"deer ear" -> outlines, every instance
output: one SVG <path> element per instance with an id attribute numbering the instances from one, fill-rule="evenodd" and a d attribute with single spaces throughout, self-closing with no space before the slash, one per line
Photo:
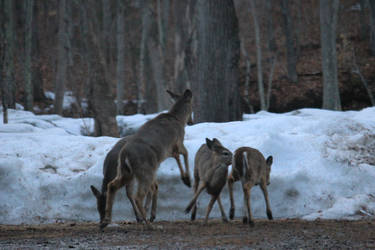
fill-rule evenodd
<path id="1" fill-rule="evenodd" d="M 180 95 L 178 95 L 169 90 L 166 90 L 166 92 L 170 95 L 172 99 L 176 100 L 180 98 Z"/>
<path id="2" fill-rule="evenodd" d="M 267 165 L 270 166 L 272 165 L 273 161 L 273 157 L 271 156 L 269 156 L 266 160 Z"/>
<path id="3" fill-rule="evenodd" d="M 213 141 L 209 140 L 211 139 L 206 138 L 206 144 L 211 151 L 213 146 Z"/>
<path id="4" fill-rule="evenodd" d="M 186 89 L 184 93 L 184 97 L 187 98 L 191 98 L 192 96 L 192 92 L 190 91 L 192 90 Z"/>
<path id="5" fill-rule="evenodd" d="M 101 195 L 101 194 L 92 184 L 90 187 L 92 192 L 97 199 L 99 199 Z"/>
<path id="6" fill-rule="evenodd" d="M 217 138 L 213 138 L 212 142 L 215 144 L 220 145 L 221 145 L 221 143 Z"/>

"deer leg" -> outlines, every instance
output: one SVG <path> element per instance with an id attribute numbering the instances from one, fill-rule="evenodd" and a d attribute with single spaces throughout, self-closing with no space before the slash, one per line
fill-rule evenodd
<path id="1" fill-rule="evenodd" d="M 228 220 L 225 213 L 224 209 L 221 202 L 220 193 L 217 198 L 217 199 L 221 213 L 223 222 L 228 222 Z"/>
<path id="2" fill-rule="evenodd" d="M 267 216 L 269 220 L 273 220 L 272 212 L 270 207 L 268 195 L 267 187 L 266 183 L 262 182 L 260 186 L 263 192 L 264 197 L 265 199 L 267 212 Z"/>
<path id="3" fill-rule="evenodd" d="M 217 196 L 214 196 L 212 195 L 211 199 L 207 207 L 206 215 L 205 217 L 204 224 L 207 224 L 208 222 L 208 218 L 214 204 L 217 198 Z"/>
<path id="4" fill-rule="evenodd" d="M 114 200 L 115 194 L 119 188 L 120 190 L 120 188 L 125 185 L 125 180 L 124 176 L 121 176 L 121 178 L 118 174 L 115 179 L 108 184 L 107 189 L 106 207 L 105 212 L 105 217 L 101 223 L 100 224 L 100 228 L 102 229 L 108 225 L 109 223 L 110 225 L 112 214 L 112 208 Z"/>
<path id="5" fill-rule="evenodd" d="M 178 165 L 180 171 L 180 175 L 183 182 L 183 183 L 189 187 L 191 187 L 191 182 L 190 178 L 189 167 L 187 161 L 187 151 L 186 154 L 186 160 L 185 158 L 185 154 L 177 150 L 177 151 L 174 152 L 173 156 L 175 159 Z M 182 164 L 179 157 L 180 153 L 184 155 L 185 169 L 186 167 L 185 172 L 184 172 Z M 186 151 L 185 147 L 184 150 L 181 151 Z"/>
<path id="6" fill-rule="evenodd" d="M 250 197 L 251 187 L 253 187 L 249 184 L 245 184 L 244 186 L 243 184 L 244 202 L 244 212 L 243 223 L 245 224 L 249 223 L 252 227 L 254 224 L 253 220 L 252 215 L 250 204 Z"/>
<path id="7" fill-rule="evenodd" d="M 148 182 L 144 181 L 139 181 L 138 186 L 137 194 L 136 197 L 135 202 L 137 206 L 142 220 L 146 223 L 148 223 L 148 221 L 146 219 L 146 212 L 143 205 L 144 199 L 147 193 L 150 189 L 150 185 Z"/>
<path id="8" fill-rule="evenodd" d="M 150 222 L 153 222 L 156 217 L 157 200 L 158 194 L 158 185 L 155 181 L 153 185 L 152 196 L 152 200 L 151 213 Z"/>
<path id="9" fill-rule="evenodd" d="M 194 178 L 194 183 L 193 187 L 194 189 L 194 193 L 196 193 L 198 189 L 199 181 L 199 176 L 195 175 Z M 192 209 L 191 220 L 192 221 L 194 221 L 196 217 L 197 206 L 196 202 L 195 202 Z"/>
<path id="10" fill-rule="evenodd" d="M 133 195 L 134 186 L 134 182 L 133 180 L 127 185 L 126 186 L 126 193 L 129 200 L 133 208 L 133 209 L 137 222 L 141 222 L 142 220 L 140 216 L 140 213 L 138 208 L 135 202 Z"/>
<path id="11" fill-rule="evenodd" d="M 230 199 L 230 207 L 229 216 L 232 221 L 234 219 L 235 211 L 235 206 L 233 194 L 233 188 L 234 180 L 232 176 L 231 175 L 228 179 L 228 188 Z"/>
<path id="12" fill-rule="evenodd" d="M 204 182 L 200 182 L 196 192 L 195 193 L 194 197 L 193 198 L 190 202 L 186 209 L 185 208 L 185 213 L 189 213 L 193 206 L 196 202 L 197 199 L 201 192 L 205 189 L 206 185 Z"/>

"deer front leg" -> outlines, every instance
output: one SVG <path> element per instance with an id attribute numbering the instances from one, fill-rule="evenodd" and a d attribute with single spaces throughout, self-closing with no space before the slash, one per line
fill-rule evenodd
<path id="1" fill-rule="evenodd" d="M 232 220 L 234 219 L 235 211 L 235 206 L 233 194 L 233 188 L 234 180 L 231 174 L 228 179 L 228 188 L 230 199 L 230 205 L 231 203 L 229 214 L 230 219 Z"/>
<path id="2" fill-rule="evenodd" d="M 205 219 L 204 224 L 207 224 L 208 222 L 208 218 L 214 204 L 217 198 L 217 196 L 212 195 L 211 199 L 207 207 L 207 209 Z"/>
<path id="3" fill-rule="evenodd" d="M 273 220 L 273 218 L 271 208 L 269 202 L 267 187 L 266 183 L 262 182 L 261 185 L 260 185 L 265 199 L 267 212 L 267 216 L 269 220 Z"/>
<path id="4" fill-rule="evenodd" d="M 194 178 L 194 183 L 193 187 L 194 189 L 194 193 L 196 193 L 198 189 L 199 181 L 199 176 L 195 175 Z M 197 206 L 196 202 L 195 202 L 192 209 L 191 220 L 192 221 L 194 221 L 196 217 Z"/>
<path id="5" fill-rule="evenodd" d="M 228 222 L 228 220 L 225 213 L 223 206 L 221 202 L 220 193 L 217 198 L 217 199 L 221 213 L 223 222 Z"/>
<path id="6" fill-rule="evenodd" d="M 189 168 L 188 157 L 188 152 L 184 145 L 183 144 L 179 146 L 179 154 L 182 154 L 184 158 L 185 169 L 185 173 L 182 175 L 182 179 L 186 186 L 191 187 L 191 180 Z M 182 172 L 183 172 L 181 163 L 178 156 L 179 167 L 180 167 Z"/>
<path id="7" fill-rule="evenodd" d="M 120 190 L 120 188 L 125 185 L 125 180 L 123 177 L 117 176 L 115 179 L 108 184 L 107 189 L 106 207 L 105 212 L 105 217 L 101 223 L 100 224 L 100 228 L 102 229 L 111 223 L 112 213 L 112 208 L 114 200 L 115 194 L 119 188 Z"/>

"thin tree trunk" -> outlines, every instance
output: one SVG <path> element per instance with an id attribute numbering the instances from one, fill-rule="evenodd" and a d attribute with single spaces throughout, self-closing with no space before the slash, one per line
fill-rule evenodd
<path id="1" fill-rule="evenodd" d="M 286 37 L 287 58 L 287 62 L 288 78 L 290 81 L 295 83 L 299 80 L 298 79 L 296 68 L 297 58 L 294 42 L 294 29 L 292 20 L 289 7 L 289 1 L 287 0 L 282 0 L 282 5 L 281 3 L 284 22 L 284 30 Z"/>
<path id="2" fill-rule="evenodd" d="M 374 0 L 370 0 L 369 3 L 371 16 L 370 23 L 370 34 L 371 32 L 370 41 L 370 48 L 373 56 L 374 54 L 375 56 L 375 2 Z"/>
<path id="3" fill-rule="evenodd" d="M 361 40 L 364 40 L 368 38 L 369 29 L 368 20 L 366 17 L 366 8 L 368 4 L 368 0 L 360 0 L 360 9 L 361 7 L 360 14 L 360 36 Z"/>
<path id="4" fill-rule="evenodd" d="M 341 104 L 338 85 L 337 60 L 336 51 L 336 34 L 337 20 L 339 5 L 339 0 L 320 0 L 320 28 L 321 36 L 322 58 L 323 84 L 323 108 L 326 109 L 337 110 L 341 110 Z"/>
<path id="5" fill-rule="evenodd" d="M 67 0 L 60 0 L 58 8 L 59 14 L 59 19 L 58 42 L 58 48 L 57 69 L 55 87 L 55 98 L 54 105 L 55 113 L 62 115 L 63 111 L 63 104 L 65 88 L 65 83 L 67 75 L 68 59 L 68 50 L 67 52 L 68 44 L 68 37 L 69 37 L 67 29 L 68 24 L 69 20 L 67 14 L 66 7 L 67 9 Z"/>
<path id="6" fill-rule="evenodd" d="M 244 57 L 244 59 L 246 63 L 245 86 L 244 84 L 244 99 L 246 106 L 250 109 L 250 113 L 254 113 L 254 109 L 250 102 L 249 93 L 249 86 L 251 69 L 251 65 L 250 58 L 245 48 L 243 39 L 241 39 L 241 52 Z"/>
<path id="7" fill-rule="evenodd" d="M 25 69 L 25 73 L 24 77 L 25 83 L 25 109 L 29 111 L 33 110 L 33 98 L 32 75 L 32 67 L 31 63 L 32 51 L 32 30 L 33 24 L 32 26 L 33 18 L 33 9 L 34 1 L 32 0 L 27 0 L 24 2 L 25 4 L 26 19 L 25 22 L 25 66 L 24 64 Z"/>
<path id="8" fill-rule="evenodd" d="M 14 29 L 14 11 L 13 0 L 4 0 L 5 32 L 5 55 L 4 62 L 5 78 L 4 85 L 3 102 L 7 106 L 4 108 L 5 112 L 8 108 L 15 108 L 15 95 L 14 72 L 14 34 L 15 30 Z"/>
<path id="9" fill-rule="evenodd" d="M 256 14 L 255 4 L 254 0 L 250 1 L 251 14 L 253 19 L 256 45 L 257 68 L 257 70 L 258 88 L 260 100 L 260 106 L 261 110 L 266 110 L 265 96 L 264 91 L 263 77 L 262 66 L 262 51 L 260 41 L 260 30 L 258 22 L 257 13 Z"/>
<path id="10" fill-rule="evenodd" d="M 125 77 L 126 75 L 125 70 L 125 8 L 123 0 L 118 0 L 117 3 L 117 89 L 116 87 L 117 95 L 117 114 L 124 114 L 124 99 Z"/>

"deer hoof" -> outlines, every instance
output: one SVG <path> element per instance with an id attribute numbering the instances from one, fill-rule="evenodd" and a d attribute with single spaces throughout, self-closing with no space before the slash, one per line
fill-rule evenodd
<path id="1" fill-rule="evenodd" d="M 152 222 L 155 220 L 155 216 L 153 215 L 151 216 L 149 221 Z"/>
<path id="2" fill-rule="evenodd" d="M 232 221 L 234 218 L 235 209 L 234 208 L 230 208 L 229 216 Z"/>
<path id="3" fill-rule="evenodd" d="M 223 217 L 222 220 L 224 223 L 228 223 L 228 219 L 225 217 Z"/>
<path id="4" fill-rule="evenodd" d="M 104 218 L 104 219 L 100 224 L 100 229 L 104 229 L 109 223 L 110 225 L 111 220 L 110 222 L 110 219 Z"/>
<path id="5" fill-rule="evenodd" d="M 191 183 L 190 178 L 189 176 L 185 176 L 181 178 L 183 179 L 182 180 L 185 185 L 189 187 L 191 187 Z"/>
<path id="6" fill-rule="evenodd" d="M 252 220 L 249 221 L 249 226 L 252 227 L 254 227 L 254 221 Z"/>

